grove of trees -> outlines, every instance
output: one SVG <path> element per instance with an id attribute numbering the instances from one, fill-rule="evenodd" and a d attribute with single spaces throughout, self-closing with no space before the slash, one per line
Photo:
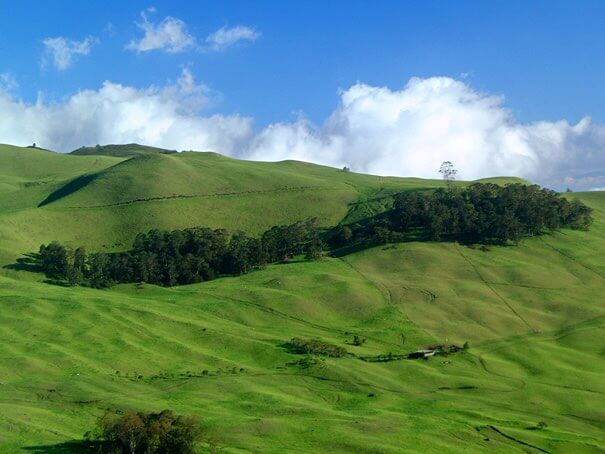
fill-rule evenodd
<path id="1" fill-rule="evenodd" d="M 87 438 L 101 441 L 100 452 L 115 454 L 189 454 L 195 452 L 195 447 L 201 437 L 200 422 L 195 418 L 176 415 L 170 410 L 165 410 L 158 413 L 127 413 L 122 416 L 107 414 L 99 420 L 98 429 L 94 432 L 88 432 Z"/>
<path id="2" fill-rule="evenodd" d="M 502 244 L 519 242 L 522 238 L 541 234 L 561 228 L 588 229 L 592 221 L 591 208 L 576 200 L 570 201 L 556 192 L 535 185 L 511 184 L 504 186 L 488 183 L 477 183 L 461 189 L 453 186 L 432 191 L 409 191 L 396 194 L 391 211 L 369 218 L 365 223 L 349 226 L 341 226 L 334 231 L 330 239 L 332 244 L 343 245 L 363 242 L 376 244 L 400 241 L 407 239 L 431 241 L 455 241 L 480 244 Z"/>
<path id="3" fill-rule="evenodd" d="M 285 346 L 293 353 L 302 354 L 308 354 L 321 355 L 331 357 L 343 357 L 348 353 L 343 347 L 328 343 L 319 339 L 305 339 L 296 337 L 291 339 Z"/>
<path id="4" fill-rule="evenodd" d="M 308 259 L 315 259 L 321 256 L 322 244 L 316 219 L 309 220 L 288 225 L 271 227 L 259 238 L 250 237 L 240 231 L 230 235 L 225 230 L 200 227 L 170 231 L 153 230 L 137 235 L 130 250 L 124 252 L 87 254 L 83 248 L 71 249 L 57 242 L 40 246 L 39 253 L 41 268 L 49 278 L 68 281 L 71 285 L 83 285 L 99 288 L 107 287 L 115 283 L 144 282 L 166 286 L 192 283 L 210 280 L 220 275 L 242 274 L 270 263 L 281 262 L 298 255 L 303 255 Z"/>

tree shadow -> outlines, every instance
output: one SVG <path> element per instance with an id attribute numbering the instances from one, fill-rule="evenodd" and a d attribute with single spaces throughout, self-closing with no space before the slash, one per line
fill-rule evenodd
<path id="1" fill-rule="evenodd" d="M 27 253 L 22 257 L 17 259 L 15 263 L 6 265 L 2 268 L 16 271 L 24 271 L 36 273 L 44 273 L 40 253 Z M 47 278 L 43 282 L 48 284 L 66 287 L 72 287 L 65 279 L 59 279 L 47 276 Z"/>
<path id="2" fill-rule="evenodd" d="M 27 446 L 22 448 L 22 450 L 33 453 L 42 454 L 73 454 L 77 453 L 88 454 L 100 454 L 106 452 L 108 452 L 106 443 L 99 441 L 76 440 L 69 441 L 51 445 Z"/>
<path id="3" fill-rule="evenodd" d="M 52 278 L 48 278 L 43 281 L 44 283 L 48 284 L 67 288 L 72 287 L 74 286 L 65 280 Z"/>
<path id="4" fill-rule="evenodd" d="M 17 263 L 6 265 L 3 268 L 11 270 L 21 271 L 38 272 L 38 273 L 43 271 L 42 266 L 40 254 L 36 253 L 27 253 L 22 257 L 17 259 L 16 262 Z"/>

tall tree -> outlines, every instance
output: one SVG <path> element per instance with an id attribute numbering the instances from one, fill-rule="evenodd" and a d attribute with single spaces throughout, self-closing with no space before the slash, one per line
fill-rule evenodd
<path id="1" fill-rule="evenodd" d="M 453 163 L 450 161 L 444 161 L 440 167 L 439 172 L 448 185 L 453 182 L 456 178 L 458 172 L 455 168 Z"/>

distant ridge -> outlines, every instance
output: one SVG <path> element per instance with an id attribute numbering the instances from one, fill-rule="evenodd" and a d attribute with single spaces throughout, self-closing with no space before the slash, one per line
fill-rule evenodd
<path id="1" fill-rule="evenodd" d="M 121 144 L 101 145 L 97 145 L 93 147 L 81 147 L 71 152 L 72 155 L 99 155 L 121 157 L 129 157 L 141 155 L 156 154 L 173 154 L 178 152 L 175 150 L 171 150 L 132 143 L 130 144 Z"/>

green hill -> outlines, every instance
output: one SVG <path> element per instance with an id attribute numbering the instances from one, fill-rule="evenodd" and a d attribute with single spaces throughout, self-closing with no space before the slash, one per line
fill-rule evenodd
<path id="1" fill-rule="evenodd" d="M 170 409 L 202 418 L 205 439 L 201 452 L 220 449 L 226 452 L 512 452 L 598 452 L 605 449 L 605 307 L 601 297 L 605 289 L 605 193 L 570 194 L 594 208 L 595 223 L 589 232 L 569 231 L 529 239 L 514 247 L 491 247 L 489 252 L 451 243 L 407 243 L 377 247 L 339 258 L 274 265 L 247 275 L 174 288 L 124 284 L 108 290 L 63 287 L 42 282 L 40 274 L 0 268 L 0 452 L 69 452 L 105 411 Z M 368 176 L 300 162 L 265 163 L 241 161 L 209 153 L 58 154 L 1 145 L 0 150 L 0 265 L 5 266 L 53 239 L 94 250 L 125 249 L 136 234 L 154 227 L 177 228 L 201 225 L 257 233 L 270 226 L 316 216 L 324 227 L 363 218 L 383 209 L 396 191 L 439 187 L 442 181 Z M 305 362 L 282 346 L 292 337 L 317 338 L 342 346 L 355 355 Z M 366 362 L 358 357 L 408 353 L 435 343 L 466 343 L 471 347 L 455 355 L 412 361 Z M 367 337 L 364 346 L 350 345 L 354 334 Z"/>

